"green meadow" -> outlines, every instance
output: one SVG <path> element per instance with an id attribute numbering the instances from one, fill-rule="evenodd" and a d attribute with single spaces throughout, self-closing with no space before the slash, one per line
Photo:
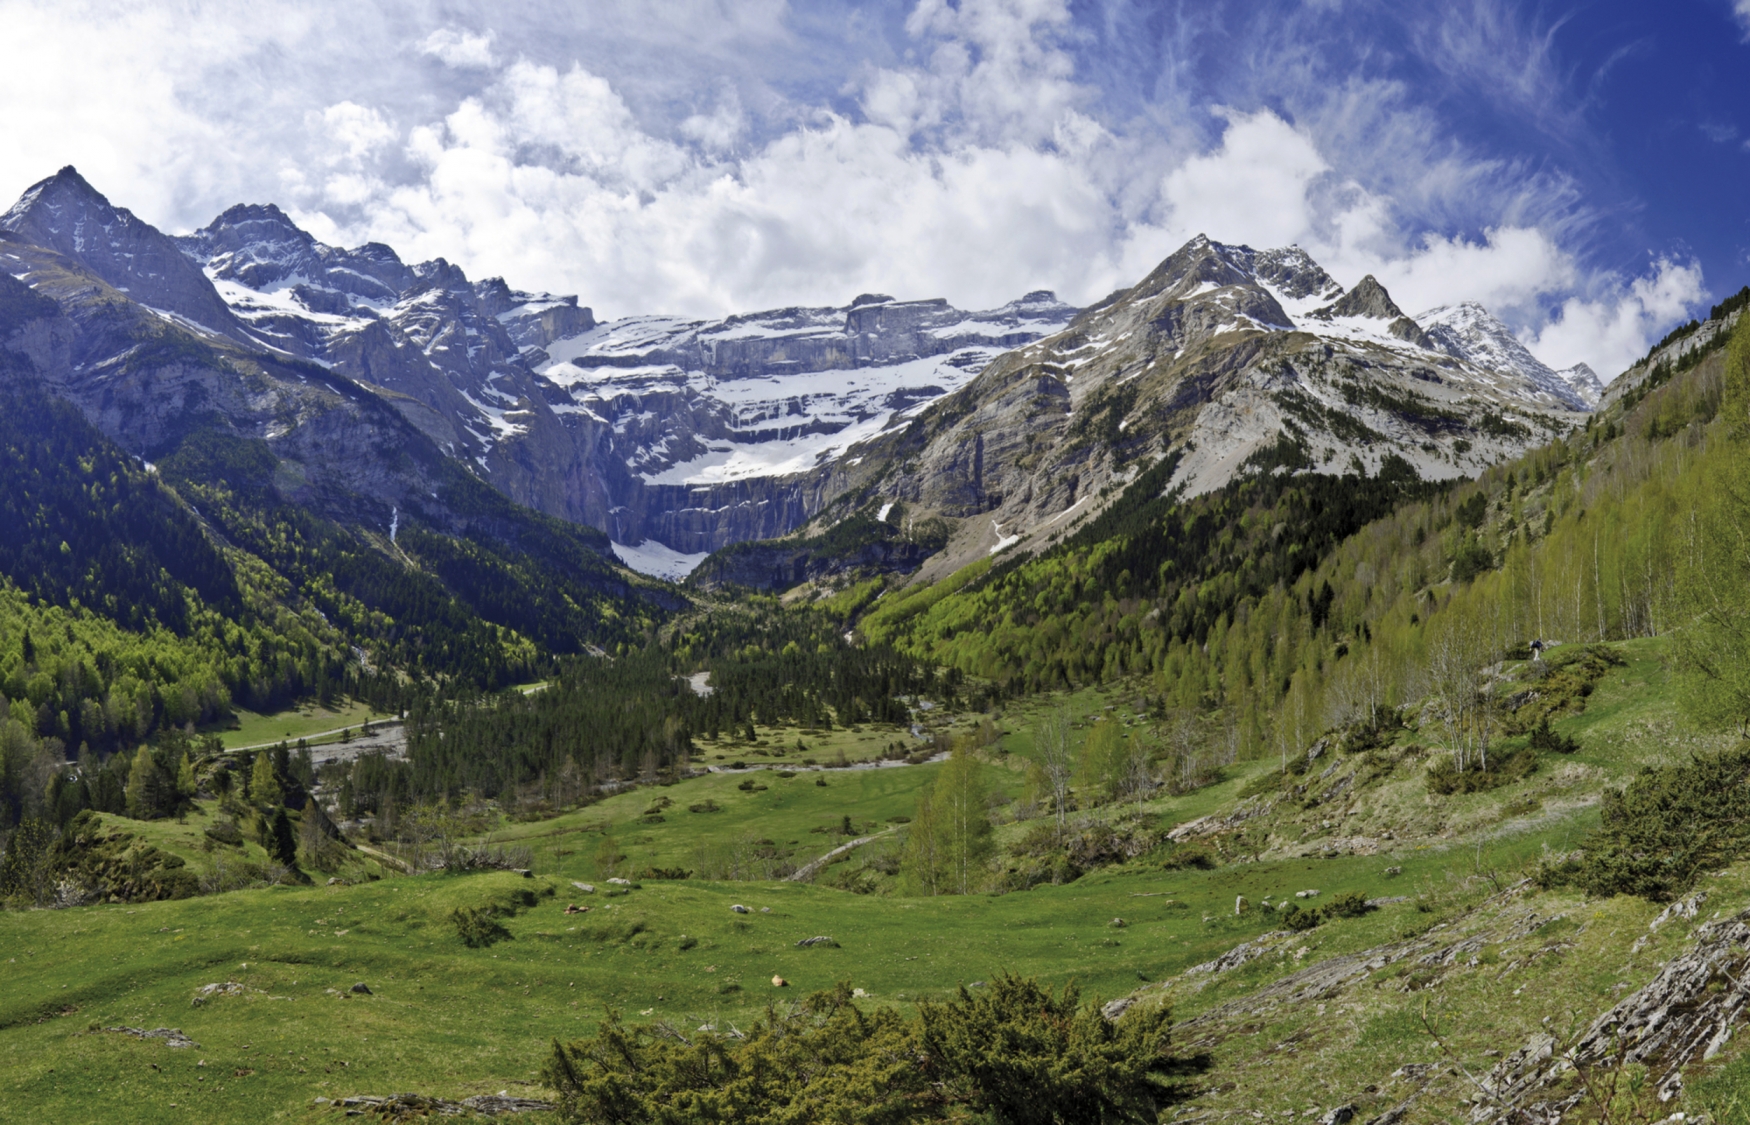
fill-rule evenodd
<path id="1" fill-rule="evenodd" d="M 1158 853 L 1020 893 L 919 898 L 782 881 L 700 879 L 697 869 L 735 847 L 778 847 L 798 864 L 842 842 L 845 822 L 892 848 L 938 764 L 831 770 L 781 762 L 633 789 L 548 820 L 498 824 L 489 839 L 532 849 L 532 873 L 399 876 L 363 856 L 348 862 L 344 884 L 251 889 L 196 899 L 0 914 L 5 953 L 0 969 L 0 1121 L 325 1121 L 337 1115 L 315 1099 L 409 1091 L 454 1098 L 502 1090 L 538 1096 L 537 1075 L 552 1040 L 590 1035 L 605 1011 L 684 1029 L 746 1027 L 767 1009 L 844 980 L 873 1005 L 912 1006 L 1006 971 L 1079 986 L 1088 1001 L 1138 994 L 1189 1020 L 1327 957 L 1529 909 L 1559 920 L 1530 938 L 1487 944 L 1434 997 L 1454 1051 L 1474 1061 L 1554 1020 L 1588 1019 L 1682 944 L 1676 927 L 1630 954 L 1656 908 L 1635 898 L 1588 903 L 1572 892 L 1501 898 L 1550 849 L 1568 846 L 1595 823 L 1598 792 L 1639 765 L 1691 749 L 1672 724 L 1658 642 L 1629 642 L 1582 712 L 1557 724 L 1582 736 L 1586 748 L 1498 791 L 1441 798 L 1428 794 L 1419 769 L 1399 766 L 1353 797 L 1348 819 L 1399 830 L 1373 853 L 1322 856 L 1320 840 L 1355 831 L 1330 806 L 1273 808 L 1270 849 L 1207 869 L 1166 870 Z M 1220 1036 L 1205 1047 L 1213 1074 L 1242 1070 L 1250 1106 L 1299 1111 L 1365 1079 L 1383 1099 L 1396 1065 L 1436 1057 L 1410 977 L 1385 976 L 1327 1010 L 1321 1001 L 1275 1012 L 1250 1033 Z M 1395 900 L 1363 917 L 1325 923 L 1236 971 L 1198 982 L 1178 974 L 1280 926 L 1260 904 L 1309 889 Z M 1032 727 L 1047 703 L 1123 722 L 1131 695 L 1115 690 L 1062 697 L 1004 715 L 984 773 L 993 793 L 1021 795 Z M 1266 783 L 1274 762 L 1231 766 L 1217 785 L 1140 806 L 1162 828 L 1230 809 Z M 111 820 L 202 867 L 204 810 L 181 823 Z M 451 912 L 481 906 L 496 909 L 503 939 L 474 949 L 461 941 Z M 1710 910 L 1750 904 L 1742 870 L 1714 880 Z M 179 1049 L 110 1029 L 175 1027 L 199 1045 Z M 999 843 L 1014 842 L 1033 822 L 1011 823 L 999 797 Z M 1199 1105 L 1246 1109 L 1212 1080 Z M 203 985 L 236 983 L 238 990 L 193 1003 Z M 1510 963 L 1519 978 L 1509 1003 L 1497 979 Z M 679 868 L 692 878 L 653 878 L 643 872 Z"/>

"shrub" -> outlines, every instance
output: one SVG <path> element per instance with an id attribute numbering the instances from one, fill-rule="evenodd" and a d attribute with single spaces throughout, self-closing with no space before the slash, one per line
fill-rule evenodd
<path id="1" fill-rule="evenodd" d="M 1284 917 L 1284 925 L 1292 931 L 1303 932 L 1318 926 L 1322 920 L 1320 911 L 1316 909 L 1303 910 L 1296 904 L 1290 903 Z"/>
<path id="2" fill-rule="evenodd" d="M 204 836 L 220 844 L 236 847 L 244 846 L 244 839 L 235 820 L 228 816 L 215 821 L 204 829 Z"/>
<path id="3" fill-rule="evenodd" d="M 721 807 L 714 800 L 708 799 L 704 801 L 695 803 L 688 806 L 689 812 L 696 813 L 711 813 L 720 811 Z"/>
<path id="4" fill-rule="evenodd" d="M 1211 870 L 1217 866 L 1216 858 L 1206 848 L 1191 844 L 1172 844 L 1161 862 L 1162 870 Z"/>
<path id="5" fill-rule="evenodd" d="M 497 910 L 490 905 L 475 908 L 461 907 L 452 912 L 451 917 L 462 943 L 471 948 L 484 948 L 503 940 L 509 939 L 513 936 L 496 919 Z"/>
<path id="6" fill-rule="evenodd" d="M 1366 895 L 1358 890 L 1336 895 L 1320 909 L 1326 919 L 1361 917 L 1375 908 L 1368 906 Z"/>
<path id="7" fill-rule="evenodd" d="M 1605 790 L 1599 829 L 1583 842 L 1581 854 L 1541 867 L 1537 879 L 1542 886 L 1578 885 L 1593 895 L 1634 894 L 1656 902 L 1668 901 L 1689 890 L 1702 872 L 1723 867 L 1750 853 L 1750 741 L 1728 752 L 1664 768 L 1647 767 L 1623 790 Z"/>
<path id="8" fill-rule="evenodd" d="M 1492 757 L 1486 770 L 1480 767 L 1459 771 L 1450 756 L 1437 757 L 1427 768 L 1426 779 L 1429 792 L 1441 795 L 1465 794 L 1489 791 L 1524 779 L 1535 771 L 1537 762 L 1535 753 L 1527 747 Z"/>
<path id="9" fill-rule="evenodd" d="M 1548 751 L 1565 754 L 1576 753 L 1582 746 L 1576 738 L 1553 731 L 1550 727 L 1547 713 L 1541 719 L 1538 726 L 1531 731 L 1529 744 L 1533 750 Z"/>
<path id="10" fill-rule="evenodd" d="M 555 1045 L 541 1076 L 558 1093 L 565 1120 L 592 1123 L 667 1120 L 732 1120 L 762 1125 L 784 1121 L 860 1121 L 896 1124 L 949 1117 L 1021 1122 L 1151 1122 L 1174 1097 L 1175 1060 L 1168 1054 L 1168 1012 L 1136 1010 L 1117 1022 L 1104 1020 L 1096 1006 L 1082 1006 L 1073 985 L 1056 996 L 1031 980 L 1001 975 L 975 996 L 965 989 L 945 1004 L 926 1004 L 909 1020 L 892 1009 L 859 1010 L 847 983 L 813 995 L 787 1011 L 769 1008 L 765 1018 L 737 1038 L 705 1032 L 689 1039 L 626 1025 L 611 1011 L 593 1040 Z"/>

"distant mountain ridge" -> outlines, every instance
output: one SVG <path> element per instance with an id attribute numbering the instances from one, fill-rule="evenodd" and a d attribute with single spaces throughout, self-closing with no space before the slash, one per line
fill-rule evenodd
<path id="1" fill-rule="evenodd" d="M 1437 348 L 1479 367 L 1514 372 L 1540 388 L 1560 396 L 1571 393 L 1585 410 L 1596 407 L 1604 392 L 1603 384 L 1589 366 L 1583 363 L 1558 371 L 1537 360 L 1504 323 L 1475 302 L 1463 302 L 1426 311 L 1416 318 Z"/>
<path id="2" fill-rule="evenodd" d="M 1198 236 L 1137 283 L 1082 312 L 1063 331 L 998 357 L 971 382 L 899 433 L 886 433 L 851 451 L 851 459 L 880 467 L 859 477 L 841 464 L 837 503 L 810 533 L 870 504 L 905 504 L 912 518 L 945 518 L 956 526 L 946 549 L 924 569 L 936 576 L 992 552 L 1033 549 L 1079 525 L 1163 456 L 1180 456 L 1172 485 L 1194 495 L 1218 487 L 1249 466 L 1376 472 L 1400 461 L 1429 479 L 1465 476 L 1576 425 L 1588 406 L 1572 387 L 1522 350 L 1509 350 L 1481 309 L 1447 324 L 1440 339 L 1403 313 L 1372 276 L 1346 290 L 1299 247 L 1257 251 Z"/>
<path id="3" fill-rule="evenodd" d="M 171 239 L 109 202 L 70 168 L 30 188 L 0 221 L 6 239 L 86 269 L 139 311 L 134 323 L 167 322 L 267 365 L 314 363 L 322 374 L 276 385 L 278 407 L 228 381 L 196 377 L 203 411 L 287 455 L 304 482 L 347 480 L 348 496 L 375 496 L 366 515 L 384 528 L 420 485 L 386 485 L 396 442 L 374 437 L 312 439 L 318 428 L 284 413 L 319 384 L 396 414 L 444 455 L 519 504 L 606 532 L 618 557 L 643 570 L 678 576 L 710 552 L 737 542 L 817 534 L 862 504 L 903 503 L 915 518 L 950 521 L 949 561 L 1079 522 L 1149 462 L 1176 448 L 1185 456 L 1179 483 L 1195 492 L 1219 485 L 1260 449 L 1285 439 L 1302 447 L 1305 464 L 1379 463 L 1388 452 L 1435 476 L 1467 473 L 1587 409 L 1600 388 L 1589 369 L 1549 370 L 1479 305 L 1456 305 L 1410 319 L 1372 276 L 1346 289 L 1299 247 L 1259 250 L 1195 238 L 1134 286 L 1081 311 L 1040 290 L 985 312 L 866 293 L 845 305 L 797 307 L 711 319 L 638 315 L 603 324 L 575 297 L 516 290 L 498 277 L 476 282 L 444 259 L 409 265 L 385 245 L 327 247 L 272 205 L 236 205 L 196 232 Z M 128 383 L 135 408 L 105 414 L 117 391 L 48 340 L 32 339 L 41 364 L 92 384 L 71 397 L 122 446 L 150 453 L 187 428 L 189 387 L 163 377 Z M 41 258 L 31 285 L 73 299 Z"/>

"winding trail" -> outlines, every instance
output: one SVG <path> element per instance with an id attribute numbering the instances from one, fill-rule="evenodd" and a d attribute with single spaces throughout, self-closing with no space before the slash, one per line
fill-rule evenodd
<path id="1" fill-rule="evenodd" d="M 805 865 L 787 877 L 785 881 L 801 882 L 810 880 L 836 857 L 894 832 L 895 828 L 890 827 L 874 834 L 852 840 L 828 852 Z"/>

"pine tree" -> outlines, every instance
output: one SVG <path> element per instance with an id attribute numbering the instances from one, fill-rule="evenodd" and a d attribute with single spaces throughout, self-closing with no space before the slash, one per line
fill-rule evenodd
<path id="1" fill-rule="evenodd" d="M 174 779 L 158 760 L 158 756 L 151 746 L 142 746 L 134 757 L 126 789 L 126 814 L 136 819 L 153 819 L 168 815 L 176 804 Z"/>
<path id="2" fill-rule="evenodd" d="M 270 855 L 278 862 L 288 867 L 295 867 L 297 858 L 297 842 L 283 803 L 275 807 L 268 824 L 266 847 Z"/>
<path id="3" fill-rule="evenodd" d="M 199 790 L 195 775 L 191 755 L 185 751 L 182 755 L 179 763 L 176 780 L 177 795 L 184 800 L 193 800 Z"/>

